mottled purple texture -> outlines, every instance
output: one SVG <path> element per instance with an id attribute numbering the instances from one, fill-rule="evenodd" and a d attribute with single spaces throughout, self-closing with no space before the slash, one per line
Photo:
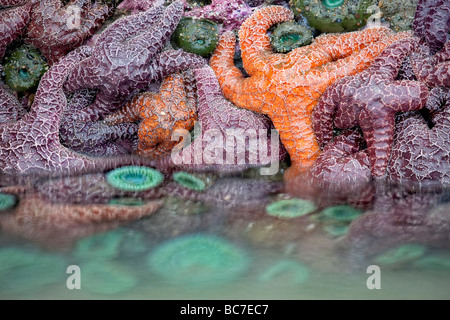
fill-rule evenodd
<path id="1" fill-rule="evenodd" d="M 332 205 L 342 203 L 350 203 L 359 206 L 365 206 L 371 202 L 373 197 L 373 190 L 369 158 L 366 150 L 362 150 L 363 139 L 361 135 L 358 131 L 353 130 L 342 133 L 326 146 L 310 170 L 310 182 L 318 196 L 317 200 L 326 205 Z M 291 194 L 301 197 L 300 189 L 295 187 L 291 187 Z M 299 181 L 300 185 L 305 181 Z"/>
<path id="2" fill-rule="evenodd" d="M 87 155 L 96 156 L 113 156 L 131 154 L 135 148 L 137 143 L 137 137 L 138 125 L 134 123 L 127 123 L 110 126 L 100 121 L 93 121 L 89 122 L 77 121 L 76 115 L 91 104 L 96 95 L 95 91 L 87 89 L 83 89 L 76 92 L 68 105 L 61 120 L 60 135 L 60 140 L 63 145 L 73 150 Z"/>
<path id="3" fill-rule="evenodd" d="M 59 129 L 62 115 L 67 104 L 66 97 L 63 91 L 63 84 L 69 72 L 80 60 L 89 55 L 91 48 L 83 47 L 73 51 L 54 64 L 43 76 L 38 87 L 34 101 L 30 111 L 19 120 L 0 125 L 0 169 L 2 174 L 13 175 L 21 174 L 26 175 L 40 174 L 44 175 L 55 174 L 70 174 L 88 171 L 104 170 L 118 166 L 145 163 L 144 160 L 131 157 L 123 158 L 93 158 L 81 155 L 61 145 L 59 138 Z"/>
<path id="4" fill-rule="evenodd" d="M 417 47 L 417 39 L 413 38 L 396 42 L 384 50 L 374 61 L 368 69 L 354 76 L 344 78 L 336 82 L 325 91 L 313 112 L 312 120 L 314 131 L 321 146 L 325 145 L 333 138 L 333 128 L 345 129 L 360 125 L 367 144 L 367 150 L 370 160 L 371 172 L 374 177 L 381 177 L 385 175 L 395 129 L 395 113 L 421 109 L 425 105 L 429 92 L 426 85 L 417 81 L 395 80 L 403 59 Z"/>
<path id="5" fill-rule="evenodd" d="M 148 10 L 149 9 L 153 6 L 158 6 L 164 3 L 164 0 L 123 0 L 117 7 L 118 10 L 125 10 L 130 12 L 133 14 Z"/>
<path id="6" fill-rule="evenodd" d="M 407 183 L 413 187 L 430 188 L 442 185 L 446 186 L 450 185 L 450 99 L 449 88 L 436 88 L 431 91 L 430 97 L 427 103 L 427 109 L 431 110 L 431 116 L 432 128 L 430 128 L 427 122 L 419 115 L 415 115 L 402 119 L 396 126 L 396 132 L 388 168 L 388 178 L 394 182 Z M 444 107 L 438 107 L 443 103 Z"/>
<path id="7" fill-rule="evenodd" d="M 85 39 L 92 35 L 102 26 L 104 22 L 113 12 L 113 6 L 102 4 L 96 0 L 92 5 L 90 0 L 72 0 L 64 7 L 61 0 L 40 0 L 33 7 L 31 15 L 31 20 L 28 26 L 26 33 L 25 41 L 36 46 L 46 58 L 49 65 L 53 64 L 60 58 L 83 43 Z M 79 9 L 79 16 L 76 14 Z"/>
<path id="8" fill-rule="evenodd" d="M 414 74 L 418 80 L 425 83 L 430 87 L 435 87 L 439 86 L 444 87 L 450 87 L 450 41 L 448 41 L 441 50 L 431 57 L 429 54 L 429 50 L 426 46 L 421 46 L 420 49 L 412 53 L 410 57 L 411 69 L 413 70 Z"/>
<path id="9" fill-rule="evenodd" d="M 178 23 L 183 12 L 183 3 L 176 1 L 167 7 L 161 6 L 155 6 L 144 12 L 127 16 L 116 21 L 106 29 L 102 33 L 94 45 L 92 55 L 79 63 L 69 75 L 64 88 L 69 91 L 75 91 L 85 88 L 97 89 L 98 93 L 93 104 L 74 115 L 73 120 L 78 121 L 96 121 L 115 110 L 136 90 L 145 89 L 151 81 L 159 80 L 172 73 L 192 67 L 197 67 L 206 64 L 206 60 L 197 55 L 178 50 L 161 51 Z"/>
<path id="10" fill-rule="evenodd" d="M 23 107 L 19 102 L 16 97 L 11 91 L 9 87 L 0 81 L 0 127 L 8 123 L 14 122 L 18 120 L 23 117 L 26 113 L 26 111 Z"/>
<path id="11" fill-rule="evenodd" d="M 2 0 L 0 2 L 0 6 L 16 6 L 18 7 L 7 8 L 0 10 L 0 59 L 2 58 L 5 52 L 7 45 L 10 43 L 20 35 L 22 34 L 23 30 L 30 20 L 31 7 L 31 3 L 24 0 L 20 1 L 8 1 Z"/>
<path id="12" fill-rule="evenodd" d="M 250 16 L 253 10 L 244 0 L 212 0 L 210 5 L 208 5 L 201 7 L 196 7 L 191 10 L 185 12 L 183 16 L 208 19 L 218 23 L 222 24 L 223 30 L 227 31 L 239 28 L 246 18 Z"/>
<path id="13" fill-rule="evenodd" d="M 431 54 L 433 54 L 440 50 L 449 39 L 450 23 L 450 2 L 447 0 L 419 0 L 418 3 L 412 27 L 416 35 L 424 40 L 430 48 Z"/>
<path id="14" fill-rule="evenodd" d="M 238 108 L 224 97 L 214 72 L 209 66 L 195 71 L 197 82 L 198 108 L 198 120 L 201 130 L 202 140 L 193 140 L 191 144 L 184 148 L 179 152 L 173 152 L 172 158 L 166 158 L 161 161 L 172 167 L 182 170 L 232 172 L 241 171 L 252 166 L 266 165 L 272 160 L 271 152 L 276 151 L 273 161 L 277 161 L 287 153 L 278 141 L 274 141 L 276 148 L 272 151 L 272 140 L 269 136 L 272 128 L 271 122 L 266 116 L 247 110 Z M 255 144 L 246 140 L 249 136 L 258 137 L 259 131 L 259 143 Z M 173 161 L 175 155 L 178 160 Z M 214 136 L 219 139 L 210 139 Z M 227 146 L 227 137 L 229 141 Z"/>

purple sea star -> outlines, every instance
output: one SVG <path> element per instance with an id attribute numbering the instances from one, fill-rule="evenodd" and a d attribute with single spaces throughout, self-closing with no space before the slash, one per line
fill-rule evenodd
<path id="1" fill-rule="evenodd" d="M 73 150 L 87 155 L 96 156 L 113 156 L 131 154 L 135 148 L 137 143 L 137 137 L 138 125 L 134 123 L 127 123 L 111 126 L 99 121 L 92 121 L 88 122 L 76 121 L 76 115 L 91 104 L 96 94 L 95 90 L 83 89 L 76 92 L 67 107 L 61 120 L 60 135 L 60 140 L 63 145 Z"/>
<path id="2" fill-rule="evenodd" d="M 450 92 L 448 88 L 436 88 L 431 91 L 429 100 L 427 103 L 427 108 L 432 110 L 431 120 L 432 124 L 432 128 L 430 128 L 426 121 L 419 115 L 408 117 L 399 122 L 396 127 L 396 132 L 388 168 L 388 176 L 390 180 L 399 183 L 405 182 L 414 183 L 413 187 L 418 185 L 422 188 L 431 187 L 439 187 L 442 185 L 450 185 Z M 436 110 L 441 103 L 446 104 L 440 109 Z"/>
<path id="3" fill-rule="evenodd" d="M 25 41 L 32 44 L 39 49 L 42 54 L 46 57 L 49 65 L 53 64 L 60 58 L 83 43 L 85 39 L 94 34 L 113 11 L 113 7 L 110 5 L 102 4 L 96 0 L 92 5 L 90 1 L 82 0 L 72 0 L 64 7 L 61 0 L 40 0 L 34 5 L 31 15 L 31 20 L 27 29 Z"/>
<path id="4" fill-rule="evenodd" d="M 0 127 L 8 123 L 14 122 L 18 120 L 23 117 L 26 113 L 26 111 L 23 107 L 19 102 L 16 97 L 4 83 L 0 82 Z"/>
<path id="5" fill-rule="evenodd" d="M 417 7 L 416 12 L 412 26 L 416 36 L 422 38 L 428 45 L 432 54 L 434 54 L 442 48 L 445 43 L 449 40 L 450 22 L 450 2 L 447 0 L 419 0 Z"/>
<path id="6" fill-rule="evenodd" d="M 171 157 L 163 159 L 162 162 L 171 167 L 181 170 L 232 172 L 241 171 L 252 166 L 266 165 L 272 160 L 277 162 L 286 155 L 286 151 L 280 145 L 278 136 L 268 137 L 268 130 L 272 128 L 270 120 L 266 116 L 247 110 L 238 108 L 224 97 L 221 91 L 220 86 L 213 70 L 209 67 L 194 70 L 197 81 L 198 109 L 198 119 L 200 126 L 194 129 L 194 139 L 192 143 L 179 151 L 173 152 Z"/>
<path id="7" fill-rule="evenodd" d="M 3 175 L 11 175 L 24 174 L 22 175 L 65 173 L 69 174 L 85 171 L 106 170 L 119 165 L 128 165 L 146 162 L 143 160 L 130 157 L 126 158 L 92 158 L 78 154 L 61 145 L 59 141 L 59 129 L 62 115 L 67 102 L 62 88 L 65 79 L 72 68 L 83 58 L 89 55 L 91 49 L 87 47 L 82 47 L 73 51 L 61 59 L 48 70 L 41 79 L 31 110 L 27 114 L 17 121 L 0 125 L 0 169 Z"/>
<path id="8" fill-rule="evenodd" d="M 332 139 L 334 127 L 342 129 L 349 128 L 359 125 L 361 128 L 367 143 L 367 150 L 370 160 L 372 176 L 377 177 L 385 176 L 395 129 L 395 113 L 421 109 L 425 105 L 429 92 L 426 85 L 417 81 L 399 80 L 394 80 L 404 59 L 417 45 L 417 39 L 406 39 L 392 45 L 385 49 L 374 61 L 369 68 L 357 75 L 345 78 L 332 85 L 325 91 L 313 112 L 312 118 L 314 131 L 319 142 L 322 146 L 327 144 Z"/>
<path id="9" fill-rule="evenodd" d="M 20 35 L 22 34 L 23 30 L 26 26 L 30 20 L 31 6 L 31 2 L 24 0 L 13 1 L 1 0 L 0 3 L 0 7 L 5 7 L 14 6 L 13 8 L 0 9 L 0 59 L 2 58 L 5 52 L 7 45 L 10 43 Z"/>
<path id="10" fill-rule="evenodd" d="M 365 207 L 372 202 L 374 192 L 370 170 L 369 158 L 366 150 L 362 150 L 363 139 L 360 133 L 355 130 L 350 130 L 342 133 L 326 146 L 310 170 L 308 181 L 302 176 L 287 183 L 287 190 L 289 194 L 302 198 L 309 192 L 316 202 L 321 206 L 328 206 L 345 203 L 360 207 Z"/>
<path id="11" fill-rule="evenodd" d="M 418 50 L 410 55 L 410 59 L 411 67 L 417 79 L 431 87 L 435 87 L 439 86 L 444 87 L 450 87 L 450 41 L 448 41 L 441 50 L 433 56 L 429 56 L 429 51 L 427 47 L 423 46 Z"/>
<path id="12" fill-rule="evenodd" d="M 125 10 L 130 12 L 134 14 L 147 10 L 154 6 L 158 6 L 164 3 L 164 0 L 123 0 L 117 7 L 118 10 Z"/>
<path id="13" fill-rule="evenodd" d="M 197 67 L 206 64 L 206 60 L 197 55 L 178 50 L 161 51 L 181 18 L 183 11 L 183 5 L 179 0 L 166 7 L 162 6 L 156 6 L 144 12 L 124 17 L 116 21 L 105 30 L 101 34 L 94 46 L 92 55 L 79 63 L 69 75 L 65 87 L 69 91 L 75 91 L 85 88 L 97 89 L 98 93 L 93 104 L 77 113 L 74 117 L 74 121 L 96 121 L 120 107 L 129 96 L 137 90 L 145 89 L 151 81 L 160 80 L 170 74 L 192 67 Z"/>
<path id="14" fill-rule="evenodd" d="M 245 20 L 247 18 L 252 14 L 253 10 L 244 0 L 212 0 L 211 4 L 201 7 L 196 7 L 191 10 L 185 12 L 183 16 L 208 19 L 218 23 L 222 24 L 224 32 L 229 30 L 238 29 Z"/>

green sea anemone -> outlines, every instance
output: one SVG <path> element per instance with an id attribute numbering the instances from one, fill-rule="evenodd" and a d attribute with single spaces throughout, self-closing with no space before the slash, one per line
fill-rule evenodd
<path id="1" fill-rule="evenodd" d="M 418 259 L 424 255 L 426 251 L 426 247 L 422 245 L 416 244 L 407 244 L 394 248 L 390 249 L 375 257 L 374 263 L 380 266 L 389 267 L 394 267 L 404 265 Z"/>
<path id="2" fill-rule="evenodd" d="M 187 52 L 197 54 L 204 57 L 210 55 L 215 49 L 218 43 L 219 37 L 219 28 L 217 24 L 210 20 L 206 19 L 195 19 L 187 17 L 183 17 L 174 31 L 171 37 L 171 44 L 176 48 L 180 48 Z"/>
<path id="3" fill-rule="evenodd" d="M 101 261 L 93 261 L 80 264 L 81 273 L 82 275 L 81 288 L 97 294 L 106 295 L 112 295 L 126 292 L 132 290 L 137 285 L 138 280 L 129 269 L 115 262 L 105 263 Z"/>
<path id="4" fill-rule="evenodd" d="M 0 211 L 6 210 L 10 209 L 14 207 L 17 201 L 16 197 L 14 195 L 2 193 L 0 191 Z"/>
<path id="5" fill-rule="evenodd" d="M 48 66 L 37 49 L 33 46 L 29 45 L 23 45 L 12 51 L 10 55 L 5 58 L 4 67 L 5 82 L 14 90 L 20 92 L 30 91 L 36 89 L 41 78 L 48 68 Z"/>
<path id="6" fill-rule="evenodd" d="M 293 276 L 289 276 L 290 282 L 297 284 L 303 283 L 308 280 L 309 276 L 309 269 L 305 266 L 297 261 L 291 260 L 281 260 L 272 265 L 265 271 L 259 276 L 259 281 L 264 282 L 268 282 L 287 274 L 291 274 Z"/>
<path id="7" fill-rule="evenodd" d="M 313 202 L 306 200 L 295 198 L 290 199 L 282 200 L 271 203 L 266 207 L 266 211 L 269 215 L 278 217 L 283 218 L 294 218 L 308 214 L 315 211 L 317 208 Z"/>
<path id="8" fill-rule="evenodd" d="M 148 258 L 148 264 L 155 273 L 170 282 L 196 286 L 211 285 L 234 280 L 247 270 L 249 261 L 245 252 L 226 240 L 219 237 L 202 234 L 190 234 L 192 235 L 183 236 L 164 242 L 151 253 Z"/>
<path id="9" fill-rule="evenodd" d="M 154 169 L 148 167 L 136 166 L 125 166 L 113 170 L 107 173 L 106 179 L 109 184 L 115 188 L 126 191 L 142 191 L 150 189 L 155 187 L 162 183 L 164 176 L 158 171 Z"/>
<path id="10" fill-rule="evenodd" d="M 295 16 L 302 15 L 306 18 L 310 26 L 324 33 L 333 33 L 354 31 L 363 27 L 366 23 L 368 18 L 374 13 L 370 11 L 369 7 L 375 4 L 376 0 L 290 0 L 290 4 Z"/>
<path id="11" fill-rule="evenodd" d="M 179 184 L 184 187 L 197 191 L 201 191 L 205 190 L 206 186 L 206 183 L 201 179 L 189 173 L 181 171 L 182 172 L 177 172 L 173 174 L 173 179 Z"/>
<path id="12" fill-rule="evenodd" d="M 291 51 L 296 48 L 304 46 L 310 44 L 313 38 L 313 34 L 311 29 L 305 26 L 303 26 L 295 22 L 288 21 L 279 24 L 275 29 L 271 35 L 270 38 L 271 45 L 273 50 L 278 53 L 287 53 Z"/>

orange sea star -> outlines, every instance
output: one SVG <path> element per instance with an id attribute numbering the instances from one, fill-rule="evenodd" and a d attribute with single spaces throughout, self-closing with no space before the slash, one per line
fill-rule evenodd
<path id="1" fill-rule="evenodd" d="M 358 73 L 368 67 L 373 60 L 389 45 L 395 41 L 412 36 L 411 32 L 403 32 L 394 35 L 390 29 L 383 27 L 376 27 L 355 32 L 340 34 L 326 34 L 315 39 L 311 45 L 297 48 L 286 54 L 278 54 L 272 52 L 267 31 L 274 24 L 293 19 L 293 14 L 290 10 L 280 6 L 267 6 L 255 12 L 241 26 L 239 36 L 243 65 L 250 77 L 246 78 L 234 64 L 235 36 L 230 32 L 224 33 L 209 63 L 217 76 L 225 97 L 232 101 L 237 106 L 268 115 L 279 132 L 282 141 L 291 157 L 292 165 L 286 176 L 287 179 L 305 171 L 314 163 L 320 152 L 311 124 L 311 113 L 325 89 L 340 78 Z"/>
<path id="2" fill-rule="evenodd" d="M 127 122 L 134 122 L 142 119 L 138 132 L 139 139 L 136 153 L 143 156 L 155 159 L 165 155 L 169 155 L 172 148 L 180 142 L 171 140 L 171 136 L 174 130 L 181 129 L 192 130 L 194 126 L 194 122 L 197 118 L 196 105 L 195 79 L 193 73 L 187 71 L 182 75 L 178 73 L 165 78 L 160 87 L 159 93 L 146 92 L 136 96 L 115 113 L 106 117 L 104 121 L 111 125 Z"/>

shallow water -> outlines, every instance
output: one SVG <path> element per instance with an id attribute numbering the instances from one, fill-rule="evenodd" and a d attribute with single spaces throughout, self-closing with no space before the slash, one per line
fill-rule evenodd
<path id="1" fill-rule="evenodd" d="M 309 214 L 293 218 L 282 218 L 267 215 L 264 202 L 269 203 L 281 195 L 269 196 L 260 206 L 240 204 L 231 207 L 182 201 L 175 205 L 167 197 L 162 208 L 149 216 L 116 225 L 108 225 L 88 231 L 89 236 L 72 232 L 78 226 L 61 227 L 54 221 L 40 224 L 39 220 L 19 220 L 16 225 L 2 223 L 0 238 L 0 299 L 229 299 L 450 299 L 450 293 L 450 214 L 447 190 L 432 193 L 435 201 L 420 211 L 415 206 L 421 206 L 412 200 L 409 209 L 400 208 L 399 200 L 384 212 L 375 212 L 374 205 L 360 211 L 359 216 L 351 222 L 336 222 L 337 226 L 349 226 L 349 233 L 342 235 L 331 235 L 326 230 L 335 223 L 324 217 L 322 207 Z M 15 208 L 1 212 L 2 219 L 18 213 L 20 202 L 34 194 L 28 191 L 21 195 Z M 77 272 L 67 271 L 68 266 L 78 266 L 81 276 L 75 281 L 73 277 Z M 379 265 L 379 272 L 367 271 L 370 265 Z M 81 289 L 68 289 L 74 283 L 80 283 Z M 380 259 L 380 254 L 393 249 L 392 253 Z M 368 289 L 368 282 L 381 288 Z M 177 242 L 179 247 L 170 247 Z M 90 223 L 97 227 L 101 223 Z"/>

